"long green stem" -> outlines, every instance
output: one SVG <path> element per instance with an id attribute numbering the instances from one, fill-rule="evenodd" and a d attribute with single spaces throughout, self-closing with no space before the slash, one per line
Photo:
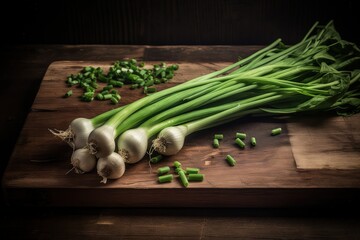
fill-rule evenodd
<path id="1" fill-rule="evenodd" d="M 171 88 L 166 89 L 148 96 L 138 100 L 128 105 L 120 112 L 112 116 L 109 120 L 105 122 L 105 125 L 110 126 L 116 129 L 119 124 L 120 124 L 127 118 L 132 114 L 137 111 L 143 107 L 156 101 L 166 96 L 189 89 L 206 84 L 208 83 L 204 82 L 192 82 L 194 83 L 189 84 L 191 83 L 177 85 Z"/>
<path id="2" fill-rule="evenodd" d="M 272 102 L 280 99 L 284 96 L 282 95 L 276 95 L 253 101 L 249 103 L 241 104 L 233 108 L 224 111 L 219 113 L 202 119 L 185 124 L 187 128 L 187 135 L 188 135 L 194 132 L 207 128 L 208 126 L 212 126 L 223 119 L 238 114 L 242 111 L 252 109 L 250 108 L 255 108 Z"/>
<path id="3" fill-rule="evenodd" d="M 319 23 L 320 22 L 316 21 L 304 37 L 301 42 L 305 42 L 309 37 L 316 27 L 317 27 Z"/>
<path id="4" fill-rule="evenodd" d="M 241 60 L 222 69 L 206 75 L 194 79 L 188 82 L 197 81 L 206 80 L 225 73 L 235 68 L 250 62 L 257 57 L 262 54 L 267 52 L 271 49 L 277 46 L 281 41 L 281 39 L 279 38 L 272 43 L 266 47 L 254 53 L 246 58 Z"/>
<path id="5" fill-rule="evenodd" d="M 116 108 L 103 113 L 98 115 L 91 119 L 91 123 L 92 122 L 94 126 L 98 126 L 105 122 L 107 120 L 115 114 L 121 111 L 126 106 L 123 106 Z"/>
<path id="6" fill-rule="evenodd" d="M 302 84 L 300 83 L 294 84 L 293 82 L 279 79 L 263 77 L 239 77 L 235 79 L 233 79 L 240 82 L 244 82 L 259 83 L 266 85 L 273 85 L 278 86 L 281 88 L 290 88 L 298 90 L 299 93 L 301 93 L 300 89 L 308 94 L 326 94 L 329 92 L 328 91 L 309 88 L 306 84 Z"/>
<path id="7" fill-rule="evenodd" d="M 300 67 L 290 68 L 275 72 L 267 75 L 268 78 L 272 78 L 287 79 L 292 77 L 301 73 L 308 72 L 314 72 L 319 71 L 320 68 L 315 66 L 302 66 L 304 67 Z"/>
<path id="8" fill-rule="evenodd" d="M 214 91 L 202 96 L 192 100 L 184 103 L 173 108 L 171 108 L 157 115 L 143 123 L 143 126 L 149 126 L 155 123 L 163 121 L 168 118 L 190 111 L 203 105 L 209 103 L 213 102 L 216 97 L 216 101 L 217 100 L 228 97 L 227 93 L 228 93 L 233 89 L 237 89 L 238 87 L 238 91 L 232 93 L 235 94 L 240 92 L 244 92 L 255 88 L 257 86 L 245 86 L 245 84 L 236 84 L 238 85 L 233 85 L 226 88 L 221 89 L 217 91 Z M 224 83 L 227 84 L 227 82 Z"/>
<path id="9" fill-rule="evenodd" d="M 167 109 L 175 106 L 182 103 L 184 98 L 192 95 L 194 91 L 202 91 L 205 89 L 211 88 L 213 86 L 217 86 L 220 84 L 217 82 L 211 82 L 211 83 L 185 90 L 176 94 L 165 97 L 159 101 L 151 104 L 137 111 L 126 119 L 116 128 L 116 132 L 115 136 L 117 137 L 125 131 L 133 127 L 137 126 L 143 122 L 147 119 Z"/>
<path id="10" fill-rule="evenodd" d="M 231 109 L 239 105 L 244 106 L 247 104 L 253 104 L 260 100 L 262 100 L 277 94 L 276 92 L 271 92 L 245 99 L 213 107 L 197 110 L 182 114 L 158 123 L 151 125 L 141 125 L 140 127 L 147 129 L 147 131 L 149 138 L 161 131 L 163 129 L 170 126 L 174 126 L 185 123 L 202 118 L 214 115 L 224 111 L 228 109 Z"/>
<path id="11" fill-rule="evenodd" d="M 311 41 L 311 38 L 310 38 L 304 42 L 301 42 L 290 47 L 286 49 L 267 58 L 265 58 L 253 64 L 252 69 L 256 69 L 258 67 L 262 66 L 266 64 L 273 64 L 279 62 L 279 61 L 284 59 L 297 50 L 306 44 L 307 41 Z M 239 70 L 240 72 L 240 69 Z"/>

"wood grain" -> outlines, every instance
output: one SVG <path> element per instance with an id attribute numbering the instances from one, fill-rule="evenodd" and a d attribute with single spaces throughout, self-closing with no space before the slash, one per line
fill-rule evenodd
<path id="1" fill-rule="evenodd" d="M 297 203 L 296 208 L 272 209 L 216 208 L 144 208 L 145 205 L 138 208 L 76 208 L 18 207 L 25 202 L 29 205 L 50 205 L 49 193 L 54 193 L 54 189 L 14 188 L 11 194 L 9 187 L 1 194 L 8 194 L 7 199 L 13 207 L 4 204 L 3 196 L 1 196 L 0 221 L 0 239 L 85 239 L 165 239 L 321 239 L 359 239 L 360 222 L 356 208 L 358 204 L 358 187 L 340 189 L 335 188 L 321 189 L 311 189 L 306 192 L 295 189 L 289 193 Z M 1 45 L 2 58 L 0 60 L 0 78 L 4 80 L 0 93 L 0 106 L 7 116 L 0 118 L 0 126 L 2 137 L 8 140 L 0 146 L 2 153 L 0 166 L 2 171 L 8 160 L 47 68 L 55 60 L 93 60 L 111 62 L 124 56 L 156 61 L 181 60 L 191 62 L 214 62 L 220 59 L 230 62 L 236 60 L 241 53 L 243 57 L 251 53 L 250 49 L 257 49 L 252 46 L 142 46 L 67 45 Z M 307 195 L 312 204 L 318 199 L 317 208 L 297 208 Z M 264 203 L 269 196 L 257 196 L 253 198 L 253 205 L 259 205 L 258 198 Z M 83 196 L 79 193 L 77 198 L 94 198 L 95 194 Z M 68 204 L 73 204 L 70 197 L 59 196 L 62 200 L 66 199 Z M 67 146 L 56 145 L 68 152 Z M 284 203 L 284 194 L 278 194 Z M 63 189 L 65 194 L 69 194 L 69 190 Z M 341 202 L 335 201 L 336 197 L 340 198 Z M 274 193 L 274 189 L 269 189 L 270 193 Z M 323 208 L 328 203 L 329 208 Z M 333 170 L 329 172 L 343 172 Z M 72 196 L 76 191 L 71 191 Z"/>
<path id="2" fill-rule="evenodd" d="M 298 169 L 360 169 L 360 115 L 355 115 L 351 117 L 331 116 L 320 118 L 309 117 L 296 120 L 287 124 L 289 131 L 290 140 L 295 161 Z"/>
<path id="3" fill-rule="evenodd" d="M 28 209 L 10 210 L 6 211 L 8 216 L 5 220 L 0 219 L 0 238 L 5 239 L 95 239 L 115 239 L 184 240 L 212 240 L 217 239 L 221 240 L 244 239 L 348 239 L 358 239 L 360 234 L 359 220 L 342 213 L 332 211 L 327 213 L 314 209 L 291 210 L 287 209 L 282 210 L 252 209 L 161 209 L 129 208 L 131 209 L 108 208 L 103 209 L 95 208 L 78 209 L 74 208 L 50 208 L 45 212 L 35 208 L 26 208 Z"/>
<path id="4" fill-rule="evenodd" d="M 355 202 L 359 197 L 360 175 L 358 170 L 338 171 L 329 170 L 313 171 L 297 171 L 294 159 L 293 146 L 289 138 L 289 120 L 277 119 L 246 118 L 216 128 L 203 131 L 189 136 L 183 150 L 175 156 L 169 157 L 159 164 L 153 165 L 153 170 L 160 166 L 169 165 L 175 160 L 181 161 L 186 166 L 199 167 L 206 177 L 203 183 L 191 183 L 188 189 L 183 188 L 177 179 L 169 184 L 157 184 L 155 174 L 151 172 L 146 159 L 135 165 L 127 166 L 126 174 L 119 180 L 111 181 L 105 185 L 99 183 L 100 179 L 95 172 L 79 175 L 73 173 L 64 175 L 70 168 L 69 159 L 72 151 L 65 143 L 61 143 L 48 132 L 48 128 L 65 129 L 74 117 L 91 117 L 114 106 L 103 102 L 84 103 L 75 98 L 64 99 L 60 97 L 67 89 L 64 82 L 67 75 L 77 71 L 84 66 L 90 65 L 107 67 L 111 62 L 84 62 L 60 61 L 50 65 L 42 83 L 5 173 L 3 181 L 9 203 L 23 205 L 99 206 L 192 207 L 270 207 L 307 206 L 351 202 Z M 177 62 L 181 65 L 175 80 L 161 87 L 162 89 L 225 66 L 228 62 L 210 63 L 201 63 Z M 243 131 L 257 138 L 258 144 L 255 148 L 238 149 L 233 143 L 235 131 Z M 142 96 L 140 91 L 123 88 L 121 93 L 123 97 L 122 105 L 135 100 Z M 222 132 L 225 137 L 219 149 L 212 149 L 211 140 L 215 132 Z M 225 161 L 226 154 L 232 154 L 238 161 L 237 167 L 229 167 Z M 281 127 L 285 130 L 281 135 L 273 137 L 269 134 L 274 127 Z M 326 158 L 328 154 L 324 150 L 321 157 Z"/>

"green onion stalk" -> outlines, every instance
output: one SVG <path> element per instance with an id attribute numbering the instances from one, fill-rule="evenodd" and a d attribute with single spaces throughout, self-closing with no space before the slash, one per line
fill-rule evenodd
<path id="1" fill-rule="evenodd" d="M 347 105 L 353 112 L 354 106 L 359 112 L 360 106 L 360 99 L 354 100 L 354 93 L 346 97 L 342 97 L 342 90 L 340 87 L 337 93 L 329 91 L 322 95 L 315 95 L 309 99 L 309 95 L 312 95 L 301 91 L 294 90 L 293 94 L 288 92 L 283 94 L 275 94 L 255 101 L 251 101 L 247 103 L 238 105 L 234 107 L 204 118 L 193 121 L 180 125 L 164 128 L 160 132 L 158 136 L 153 142 L 152 146 L 154 150 L 163 155 L 175 155 L 181 150 L 184 144 L 186 136 L 198 131 L 223 124 L 248 115 L 262 112 L 273 114 L 286 114 L 302 112 L 318 111 L 319 110 L 340 109 L 344 111 Z M 303 97 L 303 102 L 296 107 L 288 109 L 284 109 L 276 108 L 276 104 L 272 102 L 287 102 L 293 99 L 299 99 L 299 97 Z M 272 108 L 259 107 L 259 106 L 273 104 Z M 298 93 L 304 93 L 302 95 Z"/>
<path id="2" fill-rule="evenodd" d="M 90 134 L 88 140 L 88 147 L 92 153 L 98 157 L 104 157 L 112 153 L 115 149 L 115 139 L 126 130 L 130 129 L 140 123 L 144 120 L 155 115 L 160 111 L 165 110 L 182 101 L 196 100 L 196 107 L 200 106 L 205 103 L 214 101 L 220 99 L 222 94 L 225 96 L 232 95 L 246 91 L 256 87 L 256 85 L 246 87 L 244 83 L 238 84 L 234 81 L 231 81 L 239 75 L 234 75 L 232 76 L 226 76 L 209 79 L 209 81 L 195 81 L 191 83 L 184 83 L 151 95 L 130 104 L 114 115 L 101 126 L 93 130 Z M 271 66 L 271 68 L 262 69 L 251 74 L 257 77 L 280 66 Z M 171 117 L 165 113 L 159 114 L 165 118 Z M 194 107 L 187 107 L 181 111 L 194 109 Z"/>
<path id="3" fill-rule="evenodd" d="M 265 52 L 277 46 L 279 42 L 277 41 L 268 49 L 259 51 L 248 58 L 240 61 L 221 70 L 173 87 L 139 100 L 131 104 L 108 120 L 102 127 L 94 130 L 89 137 L 89 143 L 94 153 L 98 156 L 105 156 L 113 152 L 115 148 L 114 139 L 123 132 L 117 129 L 126 128 L 131 128 L 126 126 L 118 128 L 134 113 L 150 104 L 154 103 L 160 98 L 173 95 L 212 82 L 232 81 L 241 79 L 244 81 L 268 82 L 272 86 L 275 82 L 270 78 L 259 78 L 267 74 L 274 78 L 274 71 L 279 70 L 282 72 L 281 78 L 285 75 L 296 75 L 297 71 L 306 74 L 303 70 L 317 72 L 318 68 L 313 66 L 315 62 L 321 60 L 319 56 L 319 50 L 324 51 L 330 47 L 321 45 L 330 39 L 334 36 L 331 23 L 329 24 L 320 31 L 320 35 L 308 36 L 299 43 L 293 46 L 279 51 L 265 58 Z M 284 88 L 294 88 L 296 84 L 297 91 L 304 91 L 304 88 L 297 86 L 301 83 L 296 83 L 290 84 L 284 80 L 276 81 L 282 84 Z M 320 94 L 321 90 L 315 89 L 318 87 L 306 86 L 306 92 L 309 94 Z M 241 67 L 227 75 L 219 76 L 237 67 L 247 63 L 253 65 L 247 69 Z M 263 57 L 256 63 L 250 61 L 261 56 Z M 209 89 L 215 91 L 214 86 Z M 198 92 L 195 97 L 200 97 Z M 150 117 L 151 113 L 145 116 Z M 311 31 L 316 28 L 314 26 Z"/>
<path id="4" fill-rule="evenodd" d="M 244 108 L 248 107 L 247 103 L 256 104 L 258 99 L 263 99 L 269 96 L 268 100 L 271 101 L 271 96 L 276 94 L 275 92 L 271 92 L 249 98 L 240 100 L 217 106 L 199 109 L 188 112 L 162 121 L 158 121 L 158 116 L 151 118 L 147 121 L 142 124 L 137 128 L 131 129 L 126 131 L 118 138 L 117 145 L 118 152 L 123 158 L 127 163 L 135 163 L 141 160 L 146 154 L 148 147 L 149 140 L 163 129 L 167 127 L 175 126 L 180 124 L 210 116 L 216 114 L 225 110 L 233 108 L 238 105 L 244 105 Z M 152 147 L 150 151 L 151 152 L 157 148 Z M 171 112 L 175 113 L 177 109 L 176 109 Z M 156 124 L 153 122 L 157 122 Z"/>

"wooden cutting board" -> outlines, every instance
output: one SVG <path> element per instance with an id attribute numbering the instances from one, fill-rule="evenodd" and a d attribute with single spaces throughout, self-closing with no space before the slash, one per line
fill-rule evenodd
<path id="1" fill-rule="evenodd" d="M 9 204 L 18 205 L 72 206 L 171 207 L 282 207 L 356 203 L 359 199 L 360 175 L 360 139 L 359 116 L 345 118 L 336 116 L 322 115 L 284 119 L 264 118 L 246 118 L 212 129 L 205 130 L 189 136 L 183 149 L 179 154 L 166 158 L 160 163 L 149 166 L 147 158 L 136 164 L 127 166 L 126 173 L 121 179 L 110 181 L 105 185 L 100 183 L 101 178 L 95 172 L 79 175 L 73 172 L 64 175 L 71 168 L 70 159 L 72 151 L 69 146 L 50 134 L 48 129 L 66 129 L 71 120 L 77 117 L 91 117 L 115 107 L 107 102 L 98 102 L 84 103 L 75 97 L 82 93 L 80 89 L 73 88 L 74 96 L 67 99 L 61 97 L 68 89 L 65 84 L 66 76 L 76 72 L 89 65 L 108 68 L 111 62 L 82 62 L 58 61 L 49 66 L 15 148 L 3 178 L 3 185 Z M 204 182 L 191 182 L 188 188 L 183 188 L 177 177 L 172 183 L 161 184 L 157 183 L 156 168 L 163 166 L 171 166 L 174 160 L 182 162 L 184 167 L 198 167 L 205 176 Z M 179 62 L 180 68 L 170 83 L 159 85 L 158 90 L 170 87 L 203 74 L 211 72 L 229 64 L 225 62 L 217 63 L 199 63 Z M 245 149 L 241 150 L 234 143 L 235 132 L 245 132 L 250 136 L 255 136 L 258 144 L 252 148 L 247 140 Z M 127 104 L 143 96 L 140 90 L 132 90 L 125 87 L 120 90 L 122 97 L 121 104 Z M 214 133 L 223 133 L 225 137 L 218 150 L 211 147 Z M 237 161 L 236 167 L 230 167 L 225 160 L 226 154 L 231 154 Z M 270 136 L 270 130 L 277 127 L 283 127 L 283 134 L 276 136 Z"/>

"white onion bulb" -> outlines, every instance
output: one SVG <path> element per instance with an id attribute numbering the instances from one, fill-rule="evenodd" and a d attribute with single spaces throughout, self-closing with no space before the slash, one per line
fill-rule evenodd
<path id="1" fill-rule="evenodd" d="M 158 138 L 153 141 L 153 146 L 156 151 L 161 154 L 164 155 L 168 156 L 177 154 L 182 148 L 183 147 L 187 131 L 187 128 L 184 126 L 176 126 L 174 127 L 169 127 L 164 129 L 159 133 Z"/>
<path id="2" fill-rule="evenodd" d="M 148 139 L 147 132 L 142 128 L 135 128 L 137 129 L 132 129 L 125 132 L 120 136 L 117 143 L 118 149 L 119 154 L 123 157 L 125 162 L 131 164 L 135 163 L 139 161 L 145 156 L 148 144 Z"/>
<path id="3" fill-rule="evenodd" d="M 88 138 L 88 147 L 91 153 L 95 155 L 97 156 L 95 157 L 101 158 L 105 157 L 111 154 L 115 151 L 115 139 L 114 141 L 115 134 L 115 130 L 112 126 L 104 125 L 100 127 L 93 130 L 90 134 Z"/>
<path id="4" fill-rule="evenodd" d="M 82 118 L 78 118 L 74 120 L 73 120 L 70 125 L 70 128 L 73 133 L 73 141 L 75 145 L 75 149 L 77 149 L 82 148 L 86 146 L 89 135 L 94 129 L 94 127 L 90 119 Z"/>
<path id="5" fill-rule="evenodd" d="M 81 148 L 74 151 L 71 158 L 71 164 L 73 165 L 73 169 L 75 169 L 75 172 L 78 173 L 83 173 L 92 171 L 95 168 L 97 160 L 95 156 L 89 153 L 88 149 Z"/>
<path id="6" fill-rule="evenodd" d="M 97 172 L 102 178 L 101 183 L 107 184 L 106 183 L 108 178 L 109 179 L 117 179 L 121 177 L 124 174 L 125 170 L 125 163 L 122 157 L 118 154 L 114 152 L 113 153 L 106 157 L 100 158 L 97 163 Z"/>
<path id="7" fill-rule="evenodd" d="M 94 128 L 93 124 L 91 120 L 86 118 L 75 118 L 70 124 L 67 130 L 64 131 L 55 129 L 53 130 L 49 129 L 50 132 L 54 135 L 58 137 L 62 140 L 68 143 L 74 150 L 82 148 L 86 146 L 89 135 L 94 129 Z"/>

